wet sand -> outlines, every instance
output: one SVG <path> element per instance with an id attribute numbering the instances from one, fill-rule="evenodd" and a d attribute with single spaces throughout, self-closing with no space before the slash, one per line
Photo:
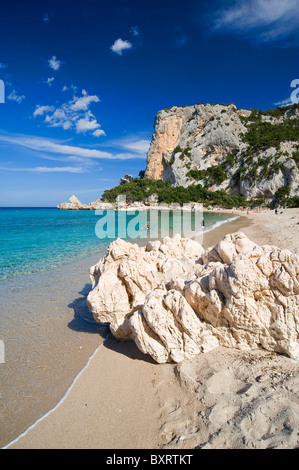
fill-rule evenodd
<path id="1" fill-rule="evenodd" d="M 21 433 L 38 418 L 43 415 L 57 403 L 64 394 L 76 375 L 84 366 L 90 356 L 107 335 L 108 329 L 95 323 L 86 306 L 86 297 L 91 287 L 89 276 L 89 267 L 98 261 L 100 254 L 46 272 L 18 277 L 0 283 L 1 312 L 0 317 L 0 337 L 5 345 L 5 363 L 0 365 L 0 446 L 5 445 Z"/>
<path id="2" fill-rule="evenodd" d="M 244 231 L 245 228 L 250 226 L 254 223 L 251 219 L 243 215 L 239 215 L 236 219 L 221 225 L 215 230 L 208 232 L 204 232 L 201 240 L 197 240 L 202 244 L 202 246 L 206 249 L 217 244 L 223 239 L 225 235 L 229 233 L 233 233 L 239 231 Z"/>

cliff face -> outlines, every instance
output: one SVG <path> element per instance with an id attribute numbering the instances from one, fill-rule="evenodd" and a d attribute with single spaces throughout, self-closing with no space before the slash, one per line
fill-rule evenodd
<path id="1" fill-rule="evenodd" d="M 298 195 L 299 186 L 298 129 L 299 106 L 295 105 L 266 112 L 238 109 L 233 105 L 197 104 L 193 106 L 175 107 L 159 111 L 155 117 L 154 132 L 147 159 L 145 178 L 168 181 L 176 186 L 187 186 L 200 183 L 208 189 L 214 191 L 219 189 L 248 198 L 272 198 L 280 188 L 285 188 L 291 197 Z"/>

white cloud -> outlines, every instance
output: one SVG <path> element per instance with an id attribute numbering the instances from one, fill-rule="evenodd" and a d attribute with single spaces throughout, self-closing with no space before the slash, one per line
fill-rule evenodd
<path id="1" fill-rule="evenodd" d="M 84 118 L 77 120 L 76 125 L 76 132 L 79 133 L 85 133 L 88 131 L 94 131 L 100 127 L 96 120 L 92 118 L 92 114 L 91 113 L 87 113 Z"/>
<path id="2" fill-rule="evenodd" d="M 101 102 L 97 95 L 88 95 L 87 91 L 82 89 L 82 96 L 80 97 L 74 95 L 70 101 L 63 103 L 60 107 L 56 109 L 52 106 L 37 106 L 33 114 L 34 117 L 41 116 L 45 116 L 44 121 L 49 127 L 61 127 L 65 130 L 71 129 L 75 129 L 77 133 L 84 133 L 91 132 L 96 138 L 102 135 L 106 135 L 104 131 L 100 130 L 101 125 L 97 121 L 95 117 L 89 109 L 91 104 Z"/>
<path id="3" fill-rule="evenodd" d="M 82 173 L 86 171 L 84 168 L 78 167 L 44 167 L 24 168 L 20 168 L 16 167 L 12 168 L 6 167 L 0 167 L 0 170 L 11 171 L 31 172 L 42 173 L 56 173 L 61 172 L 78 173 Z"/>
<path id="4" fill-rule="evenodd" d="M 50 112 L 55 110 L 56 109 L 52 106 L 41 106 L 37 105 L 35 110 L 33 114 L 34 117 L 43 115 L 44 114 L 47 112 Z"/>
<path id="5" fill-rule="evenodd" d="M 16 91 L 13 89 L 9 95 L 7 97 L 9 100 L 14 101 L 20 104 L 25 98 L 25 96 L 23 95 L 17 95 Z"/>
<path id="6" fill-rule="evenodd" d="M 48 22 L 50 21 L 50 18 L 48 14 L 46 13 L 43 17 L 43 21 L 47 23 Z"/>
<path id="7" fill-rule="evenodd" d="M 111 142 L 112 145 L 124 148 L 137 153 L 142 154 L 146 154 L 148 151 L 150 145 L 150 141 L 146 139 L 142 139 L 133 136 L 128 138 L 116 140 Z"/>
<path id="8" fill-rule="evenodd" d="M 53 77 L 47 79 L 47 84 L 50 86 L 52 86 L 52 82 L 56 79 Z"/>
<path id="9" fill-rule="evenodd" d="M 26 148 L 42 153 L 42 154 L 37 155 L 43 158 L 43 153 L 50 153 L 58 156 L 59 161 L 61 156 L 68 156 L 92 159 L 124 160 L 135 159 L 145 159 L 145 153 L 125 153 L 127 152 L 116 153 L 108 152 L 92 148 L 81 147 L 69 145 L 59 142 L 34 136 L 14 136 L 0 134 L 0 142 L 1 142 Z"/>
<path id="10" fill-rule="evenodd" d="M 73 125 L 73 124 L 69 119 L 63 109 L 57 109 L 51 114 L 47 114 L 44 122 L 48 124 L 51 127 L 61 127 L 65 130 L 66 130 L 70 129 Z"/>
<path id="11" fill-rule="evenodd" d="M 51 59 L 48 60 L 49 67 L 55 71 L 59 70 L 60 66 L 61 66 L 61 61 L 60 61 L 56 58 L 57 57 L 53 55 Z"/>
<path id="12" fill-rule="evenodd" d="M 130 49 L 133 47 L 131 43 L 129 41 L 125 40 L 123 40 L 119 38 L 120 39 L 117 39 L 111 47 L 111 50 L 117 54 L 120 55 L 122 55 L 123 51 L 129 49 Z"/>
<path id="13" fill-rule="evenodd" d="M 77 93 L 78 88 L 72 84 L 72 85 L 69 86 L 69 87 L 65 85 L 63 86 L 62 91 L 64 92 L 68 90 L 72 90 L 75 93 Z"/>
<path id="14" fill-rule="evenodd" d="M 0 69 L 3 69 L 7 67 L 5 64 L 0 62 Z"/>
<path id="15" fill-rule="evenodd" d="M 95 95 L 89 96 L 85 90 L 82 90 L 83 97 L 73 99 L 73 103 L 71 105 L 71 109 L 74 111 L 87 111 L 87 110 L 89 106 L 92 102 L 100 102 L 99 98 Z"/>
<path id="16" fill-rule="evenodd" d="M 81 173 L 85 172 L 85 170 L 83 168 L 79 167 L 37 167 L 32 170 L 35 172 L 41 173 L 60 172 Z"/>
<path id="17" fill-rule="evenodd" d="M 257 41 L 262 42 L 288 41 L 299 44 L 299 38 L 298 34 L 299 26 L 299 9 L 298 0 L 241 0 L 237 2 L 232 2 L 227 0 L 219 2 L 219 8 L 214 8 L 210 16 L 212 31 L 217 32 L 234 34 Z"/>
<path id="18" fill-rule="evenodd" d="M 287 98 L 277 102 L 273 103 L 276 106 L 285 106 L 293 104 L 290 98 L 290 97 Z"/>
<path id="19" fill-rule="evenodd" d="M 101 136 L 101 135 L 105 136 L 106 135 L 104 131 L 100 129 L 96 129 L 93 133 L 94 136 L 97 137 Z"/>

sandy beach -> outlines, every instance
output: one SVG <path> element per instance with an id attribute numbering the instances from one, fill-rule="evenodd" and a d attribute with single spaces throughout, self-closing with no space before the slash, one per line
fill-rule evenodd
<path id="1" fill-rule="evenodd" d="M 111 336 L 103 342 L 103 338 L 99 338 L 97 349 L 58 404 L 8 445 L 8 449 L 79 449 L 156 449 L 235 448 L 294 448 L 298 446 L 299 407 L 298 393 L 299 389 L 298 363 L 290 358 L 261 350 L 246 352 L 220 348 L 180 364 L 157 364 L 149 357 L 142 354 L 132 342 L 121 342 Z M 299 254 L 299 209 L 287 209 L 276 215 L 274 211 L 266 210 L 260 213 L 234 212 L 239 218 L 203 235 L 204 248 L 218 243 L 226 234 L 241 231 L 258 244 L 272 244 Z"/>
<path id="2" fill-rule="evenodd" d="M 206 240 L 211 246 L 218 242 L 218 237 L 222 238 L 227 233 L 232 233 L 235 221 L 236 230 L 240 230 L 252 240 L 259 245 L 266 244 L 277 246 L 284 249 L 288 249 L 294 253 L 299 254 L 299 248 L 298 235 L 299 233 L 299 209 L 279 209 L 277 216 L 273 210 L 265 209 L 260 212 L 254 210 L 250 212 L 238 210 L 226 211 L 232 214 L 242 217 L 219 228 L 216 233 L 212 232 Z M 215 212 L 224 212 L 226 210 L 216 209 Z M 203 244 L 206 244 L 205 239 Z"/>

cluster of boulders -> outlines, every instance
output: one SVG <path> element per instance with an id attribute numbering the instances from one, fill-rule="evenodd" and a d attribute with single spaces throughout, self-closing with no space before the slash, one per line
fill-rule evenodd
<path id="1" fill-rule="evenodd" d="M 242 349 L 260 348 L 285 354 L 299 361 L 299 258 L 290 251 L 267 245 L 259 246 L 247 238 L 242 232 L 227 235 L 218 245 L 205 250 L 197 241 L 176 235 L 172 238 L 166 237 L 161 241 L 149 241 L 145 248 L 119 239 L 110 244 L 105 255 L 90 271 L 93 287 L 87 298 L 88 306 L 96 321 L 110 324 L 111 333 L 120 340 L 134 340 L 139 349 L 159 363 L 174 361 L 178 363 L 219 346 L 224 346 Z"/>

